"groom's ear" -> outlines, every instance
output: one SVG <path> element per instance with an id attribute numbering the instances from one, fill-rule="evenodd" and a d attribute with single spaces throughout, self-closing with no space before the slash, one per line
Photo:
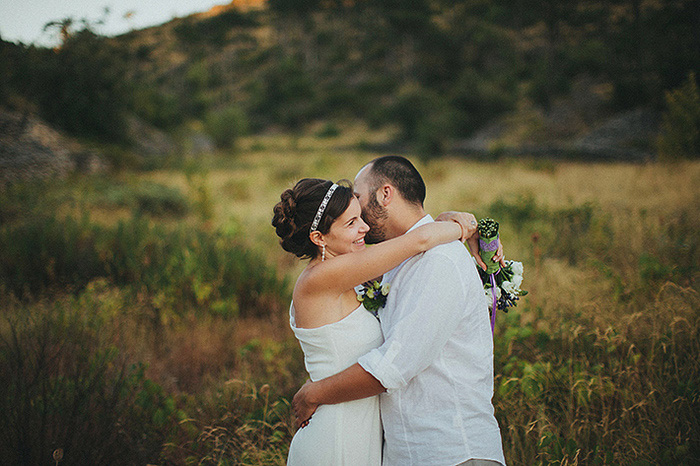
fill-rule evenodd
<path id="1" fill-rule="evenodd" d="M 377 192 L 377 199 L 378 203 L 384 207 L 388 206 L 392 201 L 396 195 L 396 190 L 393 186 L 389 184 L 385 184 L 380 187 Z"/>

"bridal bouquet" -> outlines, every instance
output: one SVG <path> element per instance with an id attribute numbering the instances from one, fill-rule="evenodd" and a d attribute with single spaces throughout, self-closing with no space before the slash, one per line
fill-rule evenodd
<path id="1" fill-rule="evenodd" d="M 523 278 L 523 266 L 521 262 L 506 260 L 506 266 L 500 268 L 500 272 L 495 275 L 495 286 L 497 309 L 508 313 L 508 307 L 514 307 L 517 301 L 521 296 L 525 296 L 528 292 L 520 289 Z M 485 295 L 488 301 L 489 308 L 492 309 L 494 298 L 494 288 L 490 281 L 489 274 L 477 267 L 484 287 Z"/>
<path id="2" fill-rule="evenodd" d="M 390 287 L 388 283 L 382 285 L 378 280 L 373 281 L 363 284 L 361 291 L 357 293 L 357 299 L 364 305 L 365 309 L 377 316 L 380 308 L 385 306 Z"/>
<path id="3" fill-rule="evenodd" d="M 479 243 L 479 255 L 487 266 L 486 270 L 477 267 L 482 281 L 491 312 L 491 324 L 493 332 L 495 325 L 495 316 L 496 310 L 507 312 L 507 308 L 515 306 L 518 298 L 528 293 L 520 289 L 523 278 L 523 266 L 521 262 L 507 261 L 505 267 L 501 267 L 499 263 L 492 260 L 498 248 L 499 230 L 499 223 L 489 217 L 478 221 Z"/>

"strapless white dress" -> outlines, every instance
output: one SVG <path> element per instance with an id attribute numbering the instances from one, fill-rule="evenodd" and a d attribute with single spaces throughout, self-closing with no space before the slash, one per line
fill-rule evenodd
<path id="1" fill-rule="evenodd" d="M 287 466 L 380 466 L 383 434 L 379 410 L 379 396 L 333 405 L 323 405 L 318 408 L 307 426 L 297 431 L 291 443 L 287 462 Z M 378 320 L 361 305 L 340 321 L 312 329 L 296 328 L 293 302 L 290 308 L 290 321 L 291 327 L 303 350 L 305 365 L 312 381 L 316 381 L 338 373 L 357 362 L 358 358 L 382 344 L 383 338 Z"/>

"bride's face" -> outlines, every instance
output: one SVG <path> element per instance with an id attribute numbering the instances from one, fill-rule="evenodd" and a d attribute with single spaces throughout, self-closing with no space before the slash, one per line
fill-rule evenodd
<path id="1" fill-rule="evenodd" d="M 334 256 L 362 250 L 365 246 L 364 238 L 369 230 L 369 226 L 361 219 L 361 209 L 359 201 L 354 197 L 345 212 L 333 222 L 329 231 L 324 237 L 326 244 L 326 255 Z"/>

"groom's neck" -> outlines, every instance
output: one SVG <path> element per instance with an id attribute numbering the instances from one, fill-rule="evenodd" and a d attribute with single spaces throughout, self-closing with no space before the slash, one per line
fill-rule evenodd
<path id="1" fill-rule="evenodd" d="M 407 204 L 395 210 L 390 213 L 386 227 L 386 239 L 394 238 L 404 234 L 427 214 L 421 206 Z"/>

